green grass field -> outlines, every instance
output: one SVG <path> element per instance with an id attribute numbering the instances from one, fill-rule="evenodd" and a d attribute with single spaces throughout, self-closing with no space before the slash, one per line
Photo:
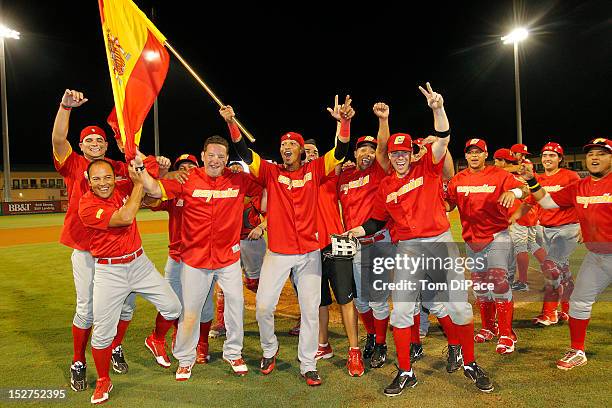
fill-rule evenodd
<path id="1" fill-rule="evenodd" d="M 345 369 L 347 343 L 341 325 L 331 326 L 331 342 L 337 356 L 317 364 L 324 382 L 319 388 L 308 388 L 300 377 L 296 354 L 297 339 L 284 334 L 295 323 L 293 319 L 277 318 L 277 330 L 281 344 L 281 352 L 277 369 L 272 375 L 264 377 L 257 370 L 260 353 L 257 324 L 252 311 L 246 312 L 244 354 L 251 371 L 246 377 L 235 378 L 221 358 L 221 340 L 211 340 L 212 361 L 209 365 L 196 365 L 191 381 L 178 384 L 174 379 L 175 362 L 168 371 L 157 366 L 143 343 L 153 326 L 155 311 L 151 305 L 139 298 L 135 315 L 123 345 L 131 368 L 127 375 L 112 375 L 114 388 L 108 405 L 117 407 L 246 406 L 360 407 L 365 406 L 382 406 L 455 407 L 463 405 L 486 407 L 495 405 L 509 407 L 612 406 L 612 334 L 610 316 L 610 287 L 605 295 L 608 300 L 595 305 L 587 339 L 588 365 L 568 372 L 557 370 L 554 363 L 568 347 L 569 336 L 567 324 L 543 329 L 532 327 L 530 319 L 539 312 L 540 303 L 522 301 L 519 293 L 515 322 L 519 339 L 515 353 L 508 356 L 497 356 L 494 344 L 476 345 L 477 360 L 490 373 L 496 388 L 492 394 L 482 394 L 459 372 L 450 375 L 445 372 L 444 338 L 435 322 L 424 342 L 426 357 L 413 366 L 420 384 L 393 400 L 384 396 L 381 390 L 393 379 L 395 354 L 390 334 L 388 339 L 390 362 L 380 370 L 368 370 L 362 378 L 349 378 Z M 72 354 L 71 325 L 74 307 L 74 291 L 70 263 L 70 250 L 56 243 L 0 247 L 0 291 L 0 333 L 1 376 L 0 385 L 4 397 L 8 388 L 67 389 L 67 399 L 57 403 L 44 401 L 30 402 L 35 405 L 88 406 L 95 379 L 94 361 L 88 351 L 90 390 L 78 394 L 70 390 L 68 368 Z M 0 217 L 0 228 L 11 228 L 62 224 L 62 215 Z M 166 234 L 147 234 L 142 238 L 148 255 L 162 271 L 166 258 Z M 576 270 L 585 251 L 579 250 L 574 256 L 572 269 Z M 0 406 L 19 406 L 23 403 L 0 400 Z M 529 279 L 537 282 L 537 273 L 531 270 Z M 534 283 L 531 295 L 538 292 L 538 286 Z"/>

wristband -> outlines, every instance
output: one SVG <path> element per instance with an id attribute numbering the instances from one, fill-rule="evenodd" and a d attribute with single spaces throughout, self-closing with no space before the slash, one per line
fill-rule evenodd
<path id="1" fill-rule="evenodd" d="M 442 138 L 448 137 L 450 134 L 450 127 L 448 130 L 444 131 L 440 131 L 434 130 L 433 135 Z"/>
<path id="2" fill-rule="evenodd" d="M 339 137 L 343 139 L 347 139 L 350 138 L 350 121 L 342 119 L 340 123 L 340 126 Z"/>
<path id="3" fill-rule="evenodd" d="M 237 142 L 241 139 L 241 134 L 239 129 L 235 121 L 231 121 L 233 122 L 228 123 L 228 126 L 230 133 L 231 138 L 233 142 Z"/>
<path id="4" fill-rule="evenodd" d="M 73 108 L 72 107 L 65 105 L 62 103 L 60 103 L 61 108 L 65 110 L 69 111 Z"/>
<path id="5" fill-rule="evenodd" d="M 518 188 L 513 188 L 515 189 L 508 190 L 513 193 L 517 199 L 518 199 L 522 198 L 523 194 L 523 192 L 522 190 Z"/>
<path id="6" fill-rule="evenodd" d="M 539 185 L 538 181 L 535 176 L 533 178 L 526 180 L 526 182 L 529 188 L 531 189 L 531 188 L 536 186 Z"/>

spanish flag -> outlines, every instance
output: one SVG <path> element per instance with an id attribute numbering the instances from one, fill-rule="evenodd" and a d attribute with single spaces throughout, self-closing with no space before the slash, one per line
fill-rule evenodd
<path id="1" fill-rule="evenodd" d="M 135 157 L 136 148 L 139 144 L 143 123 L 164 82 L 169 67 L 169 55 L 164 46 L 166 38 L 131 0 L 98 0 L 103 33 L 115 105 L 117 124 L 125 150 L 126 159 L 130 160 Z"/>

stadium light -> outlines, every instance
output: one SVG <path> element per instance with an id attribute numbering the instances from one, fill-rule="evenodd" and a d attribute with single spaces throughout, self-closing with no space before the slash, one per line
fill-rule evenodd
<path id="1" fill-rule="evenodd" d="M 501 37 L 503 44 L 513 44 L 514 52 L 515 89 L 517 133 L 517 143 L 522 144 L 522 131 L 521 108 L 520 88 L 519 69 L 519 60 L 518 45 L 528 37 L 528 29 L 521 27 L 515 29 L 506 36 Z"/>
<path id="2" fill-rule="evenodd" d="M 3 190 L 5 202 L 11 202 L 11 197 L 10 160 L 9 151 L 8 123 L 6 85 L 5 62 L 4 42 L 5 38 L 10 39 L 20 39 L 20 33 L 7 27 L 0 23 L 0 84 L 2 116 L 3 127 L 2 131 L 3 135 L 3 158 L 4 168 L 3 170 L 4 186 Z"/>

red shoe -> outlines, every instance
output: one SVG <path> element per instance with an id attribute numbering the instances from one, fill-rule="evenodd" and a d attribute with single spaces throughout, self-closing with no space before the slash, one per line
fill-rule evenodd
<path id="1" fill-rule="evenodd" d="M 154 338 L 154 334 L 149 335 L 145 341 L 145 345 L 151 352 L 154 356 L 157 363 L 162 367 L 167 368 L 171 366 L 170 360 L 165 349 L 166 344 L 165 340 L 159 341 Z"/>
<path id="2" fill-rule="evenodd" d="M 110 391 L 114 388 L 109 377 L 105 377 L 97 380 L 95 390 L 91 398 L 91 404 L 100 404 L 106 402 L 109 398 Z"/>
<path id="3" fill-rule="evenodd" d="M 474 336 L 474 341 L 477 343 L 484 343 L 493 339 L 496 335 L 495 333 L 490 330 L 483 328 Z"/>
<path id="4" fill-rule="evenodd" d="M 207 343 L 198 343 L 197 347 L 196 348 L 196 363 L 199 364 L 206 364 L 210 361 L 209 348 L 209 344 Z"/>
<path id="5" fill-rule="evenodd" d="M 322 382 L 320 377 L 317 371 L 313 371 L 309 371 L 301 375 L 306 379 L 306 381 L 307 385 L 312 386 L 317 386 L 321 385 Z"/>
<path id="6" fill-rule="evenodd" d="M 191 375 L 192 371 L 193 364 L 189 366 L 179 366 L 177 369 L 175 376 L 176 381 L 185 381 L 189 379 Z"/>
<path id="7" fill-rule="evenodd" d="M 548 326 L 552 325 L 557 324 L 559 320 L 556 311 L 554 311 L 550 314 L 545 314 L 543 313 L 538 316 L 535 318 L 533 320 L 534 325 L 543 326 Z"/>
<path id="8" fill-rule="evenodd" d="M 587 364 L 587 359 L 583 350 L 570 349 L 565 355 L 565 356 L 556 362 L 557 368 L 564 370 L 570 370 L 577 367 Z"/>
<path id="9" fill-rule="evenodd" d="M 352 349 L 354 348 L 349 348 L 347 364 L 346 365 L 350 376 L 355 377 L 359 377 L 363 375 L 365 370 L 362 356 L 360 348 Z"/>
<path id="10" fill-rule="evenodd" d="M 323 346 L 319 345 L 317 351 L 315 355 L 315 360 L 326 359 L 332 358 L 333 356 L 333 352 L 331 347 L 329 343 L 328 342 L 327 346 Z"/>
<path id="11" fill-rule="evenodd" d="M 565 322 L 567 322 L 569 319 L 569 315 L 567 313 L 563 312 L 557 312 L 557 317 L 560 321 Z"/>
<path id="12" fill-rule="evenodd" d="M 239 376 L 243 376 L 247 374 L 248 374 L 248 368 L 242 357 L 239 358 L 234 360 L 228 359 L 224 357 L 223 360 L 229 363 L 234 373 Z"/>
<path id="13" fill-rule="evenodd" d="M 273 357 L 269 358 L 262 357 L 260 363 L 260 370 L 262 374 L 267 375 L 271 373 L 274 370 L 276 361 L 276 357 L 277 357 L 279 353 L 279 349 L 278 347 L 277 351 Z"/>
<path id="14" fill-rule="evenodd" d="M 515 339 L 514 341 L 511 337 L 505 336 L 500 336 L 496 348 L 496 352 L 499 354 L 509 354 L 513 352 L 515 347 Z"/>

